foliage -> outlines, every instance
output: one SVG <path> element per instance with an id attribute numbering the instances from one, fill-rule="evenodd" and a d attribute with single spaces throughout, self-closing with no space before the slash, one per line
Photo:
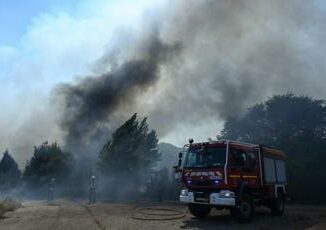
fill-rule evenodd
<path id="1" fill-rule="evenodd" d="M 0 218 L 3 217 L 3 216 L 6 212 L 13 211 L 21 207 L 22 206 L 20 202 L 17 201 L 10 198 L 5 198 L 4 200 L 0 200 Z"/>
<path id="2" fill-rule="evenodd" d="M 104 174 L 108 176 L 112 176 L 114 179 L 114 184 L 119 183 L 128 184 L 134 191 L 138 187 L 145 184 L 160 156 L 157 146 L 158 139 L 154 130 L 150 131 L 145 117 L 140 123 L 137 119 L 137 114 L 135 114 L 113 133 L 112 139 L 105 144 L 99 155 L 98 166 L 99 170 Z M 128 190 L 126 186 L 124 190 Z M 118 188 L 121 186 L 115 186 Z"/>
<path id="3" fill-rule="evenodd" d="M 48 144 L 48 142 L 45 142 L 39 146 L 34 146 L 34 152 L 32 157 L 25 167 L 23 178 L 27 181 L 32 185 L 43 185 L 47 184 L 50 178 L 54 177 L 58 183 L 63 182 L 67 179 L 72 171 L 74 165 L 74 161 L 73 157 L 71 153 L 62 151 L 57 143 Z"/>
<path id="4" fill-rule="evenodd" d="M 287 163 L 289 187 L 290 195 L 296 200 L 302 202 L 326 203 L 324 195 L 326 192 L 326 187 L 323 183 L 326 179 L 326 172 L 325 168 L 326 158 L 326 108 L 324 100 L 315 100 L 306 96 L 296 96 L 292 94 L 278 95 L 271 98 L 264 103 L 257 104 L 248 109 L 247 114 L 241 117 L 231 117 L 227 119 L 222 134 L 222 138 L 232 139 L 246 142 L 259 143 L 284 150 L 288 158 Z"/>
<path id="5" fill-rule="evenodd" d="M 152 173 L 151 179 L 149 183 L 147 197 L 160 201 L 169 200 L 178 200 L 179 196 L 178 182 L 172 177 L 174 176 L 168 168 L 163 168 L 159 170 Z"/>
<path id="6" fill-rule="evenodd" d="M 179 200 L 179 183 L 174 178 L 175 170 L 173 167 L 177 165 L 178 158 L 178 154 L 182 149 L 175 146 L 171 144 L 162 142 L 158 144 L 158 148 L 161 155 L 161 159 L 158 164 L 155 168 L 155 172 L 152 173 L 151 179 L 148 187 L 148 191 L 147 196 L 155 200 L 160 200 L 158 201 L 167 200 Z"/>
<path id="7" fill-rule="evenodd" d="M 4 153 L 2 158 L 0 162 L 0 185 L 1 189 L 9 189 L 14 187 L 18 183 L 20 179 L 21 173 L 16 162 L 9 153 L 7 149 Z"/>

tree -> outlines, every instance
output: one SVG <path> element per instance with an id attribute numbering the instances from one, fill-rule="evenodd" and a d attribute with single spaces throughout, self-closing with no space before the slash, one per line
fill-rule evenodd
<path id="1" fill-rule="evenodd" d="M 23 178 L 27 181 L 32 185 L 43 185 L 47 184 L 50 178 L 55 177 L 58 183 L 64 182 L 69 176 L 73 169 L 74 163 L 73 157 L 71 153 L 62 151 L 60 147 L 57 143 L 48 144 L 48 142 L 45 142 L 39 146 L 34 146 L 34 152 L 32 157 L 25 167 Z"/>
<path id="2" fill-rule="evenodd" d="M 228 139 L 232 139 L 246 142 L 259 143 L 280 149 L 285 151 L 288 157 L 287 164 L 290 195 L 295 199 L 303 202 L 305 201 L 319 203 L 321 202 L 326 203 L 324 196 L 326 192 L 326 186 L 320 182 L 326 181 L 326 172 L 325 168 L 326 158 L 326 108 L 324 100 L 315 100 L 306 96 L 296 96 L 292 94 L 278 95 L 271 98 L 264 103 L 257 104 L 248 109 L 248 111 L 243 117 L 231 117 L 227 119 L 222 132 L 222 137 Z M 305 186 L 301 186 L 304 181 Z"/>
<path id="3" fill-rule="evenodd" d="M 3 156 L 0 162 L 0 187 L 3 189 L 9 189 L 14 187 L 18 183 L 20 179 L 21 173 L 16 162 L 9 153 L 7 149 L 3 154 Z"/>
<path id="4" fill-rule="evenodd" d="M 151 179 L 149 182 L 149 186 L 147 196 L 153 199 L 161 201 L 166 200 L 178 200 L 180 191 L 178 187 L 178 182 L 173 178 L 170 170 L 166 167 L 159 170 L 158 170 L 151 174 Z"/>
<path id="5" fill-rule="evenodd" d="M 113 178 L 114 187 L 120 190 L 123 188 L 126 193 L 128 189 L 127 184 L 130 190 L 135 190 L 145 184 L 151 173 L 153 168 L 160 158 L 160 154 L 157 147 L 158 139 L 154 130 L 149 131 L 149 128 L 145 117 L 139 124 L 137 118 L 137 114 L 135 114 L 113 133 L 112 138 L 103 147 L 99 155 L 98 166 L 99 170 L 105 175 Z M 121 186 L 123 182 L 125 185 Z M 119 191 L 120 195 L 122 191 Z"/>

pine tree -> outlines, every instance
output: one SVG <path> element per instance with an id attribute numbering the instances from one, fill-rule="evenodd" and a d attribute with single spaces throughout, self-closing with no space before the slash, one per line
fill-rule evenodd
<path id="1" fill-rule="evenodd" d="M 3 154 L 3 156 L 0 162 L 0 185 L 2 189 L 9 189 L 13 187 L 18 183 L 20 179 L 21 173 L 16 162 L 9 153 L 9 152 L 7 149 Z"/>
<path id="2" fill-rule="evenodd" d="M 135 114 L 113 133 L 112 139 L 105 144 L 99 155 L 98 166 L 99 170 L 105 175 L 114 177 L 115 184 L 128 180 L 129 185 L 141 186 L 145 184 L 148 179 L 154 167 L 161 157 L 157 147 L 158 139 L 154 130 L 150 131 L 147 123 L 147 119 L 145 118 L 139 123 L 137 120 L 137 114 Z"/>

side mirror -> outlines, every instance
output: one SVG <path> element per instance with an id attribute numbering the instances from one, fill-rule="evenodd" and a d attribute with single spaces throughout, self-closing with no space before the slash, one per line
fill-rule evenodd
<path id="1" fill-rule="evenodd" d="M 181 179 L 181 175 L 180 172 L 175 172 L 174 175 L 174 179 L 178 181 L 179 180 Z"/>
<path id="2" fill-rule="evenodd" d="M 184 153 L 180 152 L 179 155 L 178 168 L 182 167 L 181 166 L 183 154 Z"/>

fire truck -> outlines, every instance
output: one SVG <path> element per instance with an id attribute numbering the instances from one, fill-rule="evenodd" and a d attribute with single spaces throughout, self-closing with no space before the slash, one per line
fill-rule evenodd
<path id="1" fill-rule="evenodd" d="M 176 169 L 180 176 L 182 188 L 180 194 L 180 201 L 187 204 L 191 214 L 199 218 L 203 218 L 209 214 L 212 208 L 222 209 L 225 208 L 230 210 L 231 215 L 235 216 L 240 223 L 249 222 L 254 217 L 254 207 L 262 205 L 269 207 L 272 215 L 282 216 L 284 209 L 284 202 L 287 195 L 286 186 L 286 179 L 285 156 L 282 151 L 260 145 L 227 140 L 223 140 L 199 143 L 194 143 L 191 138 L 188 144 L 184 146 L 183 151 L 179 153 L 179 162 Z"/>

